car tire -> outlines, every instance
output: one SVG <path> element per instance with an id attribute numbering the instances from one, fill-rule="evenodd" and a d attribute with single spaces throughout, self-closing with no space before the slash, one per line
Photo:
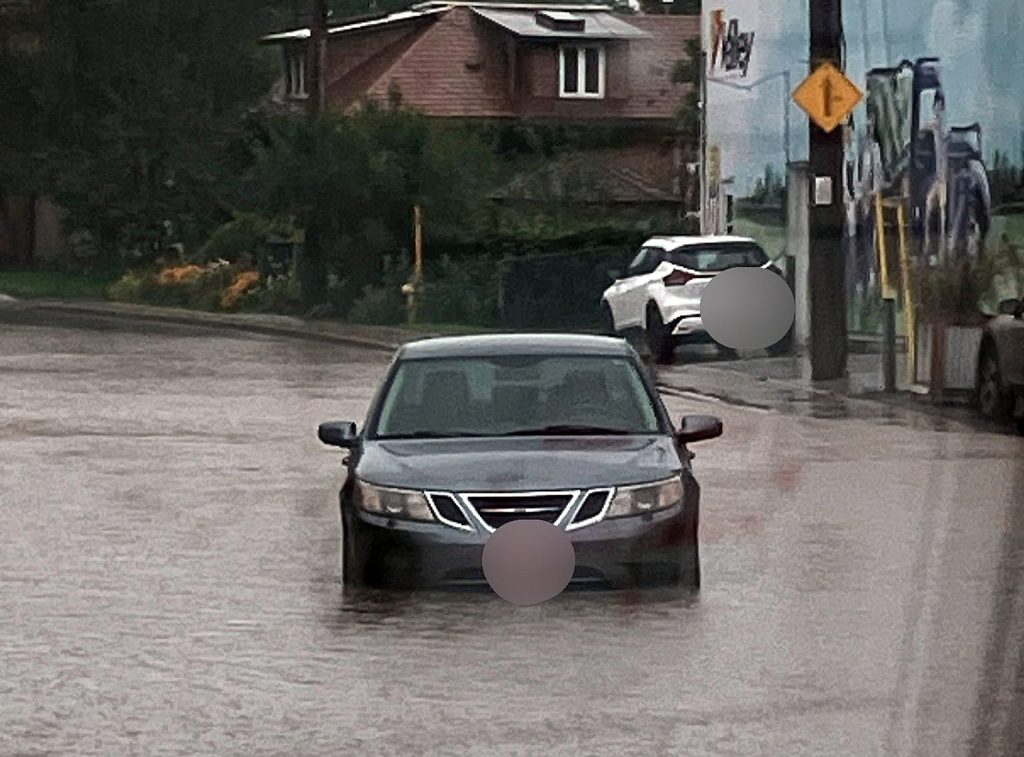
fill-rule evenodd
<path id="1" fill-rule="evenodd" d="M 696 545 L 684 549 L 679 563 L 642 563 L 635 566 L 633 570 L 633 577 L 634 585 L 638 588 L 669 588 L 695 592 L 700 589 L 701 581 L 701 573 L 699 555 L 699 549 Z"/>
<path id="2" fill-rule="evenodd" d="M 719 356 L 725 360 L 737 360 L 740 356 L 738 351 L 732 348 L 716 343 L 716 349 Z"/>
<path id="3" fill-rule="evenodd" d="M 767 348 L 767 352 L 772 356 L 782 356 L 789 353 L 791 350 L 792 342 L 791 335 L 787 334 L 783 339 Z"/>
<path id="4" fill-rule="evenodd" d="M 700 589 L 701 585 L 701 570 L 699 552 L 699 546 L 695 543 L 692 548 L 686 550 L 682 565 L 680 583 L 686 588 L 696 591 Z"/>
<path id="5" fill-rule="evenodd" d="M 976 399 L 977 408 L 983 416 L 990 419 L 999 421 L 1008 419 L 1012 416 L 1014 403 L 1012 394 L 1004 387 L 1000 370 L 998 354 L 990 341 L 983 346 L 979 360 Z"/>
<path id="6" fill-rule="evenodd" d="M 366 587 L 366 569 L 365 562 L 360 558 L 356 549 L 354 540 L 350 534 L 350 531 L 343 522 L 342 549 L 342 582 L 345 587 L 359 588 Z"/>
<path id="7" fill-rule="evenodd" d="M 647 346 L 652 358 L 656 363 L 665 365 L 673 363 L 674 353 L 674 344 L 657 306 L 653 305 L 648 307 L 645 325 L 645 335 Z"/>

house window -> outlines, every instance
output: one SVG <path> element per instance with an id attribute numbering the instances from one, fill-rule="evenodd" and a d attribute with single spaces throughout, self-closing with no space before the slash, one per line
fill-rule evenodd
<path id="1" fill-rule="evenodd" d="M 305 49 L 299 48 L 285 49 L 284 57 L 285 79 L 285 91 L 288 97 L 297 98 L 307 98 L 306 65 Z"/>
<path id="2" fill-rule="evenodd" d="M 605 50 L 602 46 L 586 45 L 567 45 L 560 48 L 560 80 L 559 95 L 564 98 L 603 98 L 605 87 Z"/>

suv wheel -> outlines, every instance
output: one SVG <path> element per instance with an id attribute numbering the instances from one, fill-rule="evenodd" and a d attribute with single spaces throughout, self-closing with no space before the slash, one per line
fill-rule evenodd
<path id="1" fill-rule="evenodd" d="M 719 356 L 725 360 L 737 360 L 740 356 L 738 351 L 732 348 L 716 343 L 715 347 Z"/>
<path id="2" fill-rule="evenodd" d="M 657 306 L 652 305 L 648 307 L 645 328 L 645 334 L 647 345 L 653 359 L 660 364 L 669 364 L 673 361 L 674 351 L 674 344 Z"/>
<path id="3" fill-rule="evenodd" d="M 790 353 L 792 346 L 792 333 L 789 332 L 778 342 L 768 347 L 767 352 L 772 356 L 780 356 Z"/>
<path id="4" fill-rule="evenodd" d="M 979 361 L 978 374 L 977 402 L 978 408 L 982 415 L 993 420 L 1001 420 L 1009 418 L 1013 411 L 1013 397 L 1003 386 L 999 363 L 998 355 L 992 343 L 987 343 L 983 348 Z"/>

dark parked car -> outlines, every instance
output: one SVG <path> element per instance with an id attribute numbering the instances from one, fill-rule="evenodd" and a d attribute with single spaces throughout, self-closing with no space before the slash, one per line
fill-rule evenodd
<path id="1" fill-rule="evenodd" d="M 686 416 L 676 431 L 636 352 L 622 339 L 594 336 L 524 334 L 427 339 L 400 347 L 370 409 L 362 432 L 351 422 L 328 422 L 319 427 L 320 441 L 346 449 L 349 473 L 340 493 L 344 582 L 349 585 L 485 585 L 481 551 L 491 532 L 516 519 L 541 519 L 567 532 L 576 550 L 575 581 L 617 586 L 660 584 L 699 586 L 698 515 L 699 491 L 686 444 L 722 435 L 722 421 L 710 416 Z"/>
<path id="2" fill-rule="evenodd" d="M 1020 299 L 1009 299 L 1000 303 L 1000 314 L 989 320 L 984 329 L 978 358 L 976 396 L 979 409 L 983 415 L 994 420 L 1004 420 L 1015 419 L 1018 432 L 1024 435 L 1024 302 Z"/>

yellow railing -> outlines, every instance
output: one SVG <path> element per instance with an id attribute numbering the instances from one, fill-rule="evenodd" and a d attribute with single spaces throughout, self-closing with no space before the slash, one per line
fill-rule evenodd
<path id="1" fill-rule="evenodd" d="M 883 198 L 880 194 L 876 194 L 875 199 L 877 250 L 881 282 L 881 295 L 883 300 L 896 300 L 896 292 L 891 282 L 886 234 L 885 208 L 895 208 L 897 218 L 900 274 L 903 299 L 908 362 L 909 383 L 915 384 L 917 376 L 916 333 L 916 323 L 911 283 L 909 250 L 906 219 L 905 197 Z"/>

